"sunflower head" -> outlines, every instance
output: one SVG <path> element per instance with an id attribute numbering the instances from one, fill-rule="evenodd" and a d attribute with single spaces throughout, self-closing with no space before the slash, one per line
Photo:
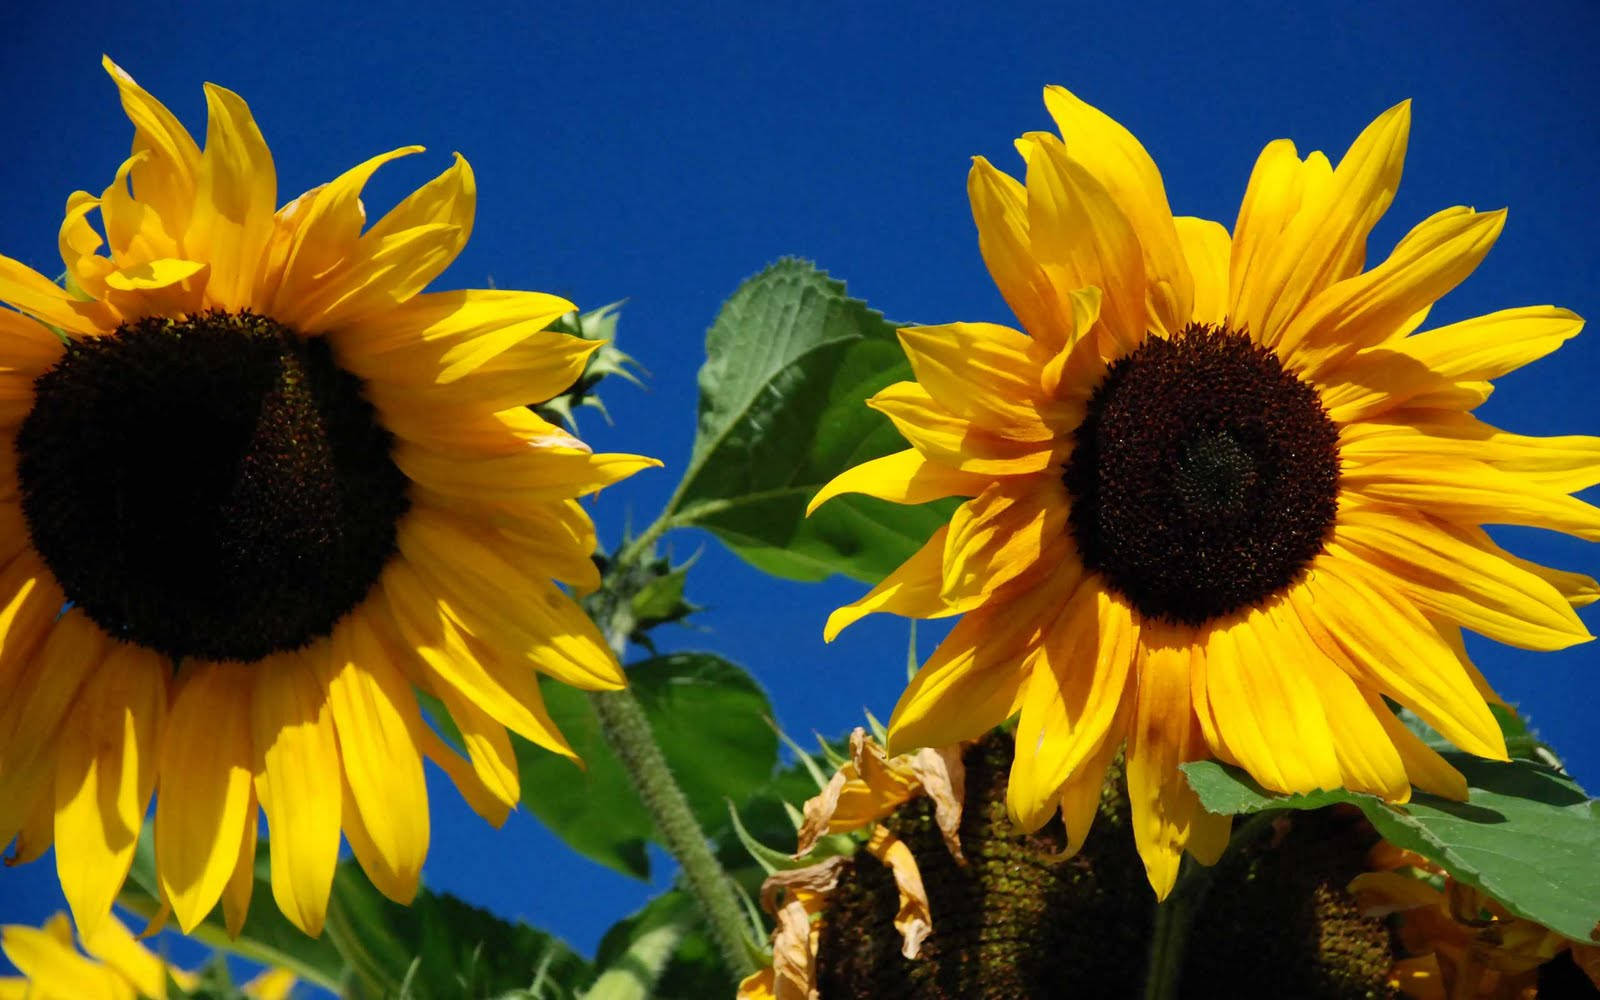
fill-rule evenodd
<path id="1" fill-rule="evenodd" d="M 1600 512 L 1569 494 L 1600 481 L 1600 438 L 1536 438 L 1503 431 L 1471 415 L 1497 377 L 1550 352 L 1581 329 L 1579 317 L 1551 306 L 1520 307 L 1423 331 L 1430 307 L 1477 266 L 1502 230 L 1505 212 L 1450 208 L 1421 221 L 1375 266 L 1367 267 L 1367 238 L 1396 193 L 1409 134 L 1408 102 L 1382 113 L 1336 162 L 1279 139 L 1261 151 L 1233 226 L 1172 214 L 1158 167 L 1127 129 L 1062 88 L 1049 87 L 1044 100 L 1062 134 L 1029 133 L 1016 142 L 1026 168 L 1020 181 L 977 157 L 968 184 L 981 254 L 1022 328 L 963 322 L 899 332 L 916 380 L 892 385 L 868 401 L 894 423 L 910 447 L 842 473 L 811 502 L 854 491 L 905 504 L 961 497 L 949 524 L 867 595 L 829 617 L 827 638 L 870 612 L 960 619 L 908 686 L 889 724 L 890 753 L 969 740 L 1014 715 L 1019 749 L 1009 775 L 1008 808 L 1023 830 L 1036 830 L 1060 810 L 1073 844 L 1085 838 L 1108 762 L 1124 751 L 1134 837 L 1158 896 L 1171 891 L 1184 850 L 1209 864 L 1224 847 L 1230 820 L 1203 811 L 1178 765 L 1211 756 L 1246 769 L 1261 785 L 1284 794 L 1342 787 L 1404 802 L 1414 786 L 1460 799 L 1463 777 L 1399 723 L 1387 702 L 1407 706 L 1464 751 L 1504 760 L 1505 744 L 1487 704 L 1496 698 L 1463 650 L 1462 628 L 1524 648 L 1559 649 L 1591 638 L 1573 609 L 1600 596 L 1594 579 L 1525 562 L 1498 547 L 1482 526 L 1509 522 L 1600 540 Z"/>
<path id="2" fill-rule="evenodd" d="M 369 225 L 360 193 L 379 166 L 423 151 L 413 145 L 376 156 L 280 206 L 274 160 L 244 100 L 209 84 L 203 147 L 170 111 L 107 59 L 106 65 L 134 129 L 132 149 L 102 193 L 73 192 L 59 236 L 66 288 L 10 257 L 1 257 L 0 372 L 0 817 L 0 845 L 16 840 L 12 860 L 32 860 L 53 843 L 64 890 L 80 927 L 91 940 L 125 878 L 152 795 L 159 890 L 186 931 L 222 901 L 229 930 L 237 932 L 251 893 L 259 809 L 269 821 L 273 896 L 289 918 L 313 935 L 321 928 L 342 836 L 379 889 L 403 903 L 414 895 L 430 836 L 423 759 L 444 768 L 476 810 L 498 824 L 521 797 L 508 730 L 566 757 L 577 757 L 545 712 L 536 678 L 541 672 L 588 690 L 620 687 L 625 679 L 606 642 L 570 596 L 598 586 L 593 525 L 577 499 L 657 462 L 632 455 L 601 455 L 529 410 L 577 382 L 598 343 L 546 329 L 574 306 L 558 296 L 511 290 L 423 291 L 461 251 L 475 222 L 476 182 L 463 157 Z M 417 690 L 437 699 L 462 737 L 466 759 L 439 737 L 419 709 Z"/>

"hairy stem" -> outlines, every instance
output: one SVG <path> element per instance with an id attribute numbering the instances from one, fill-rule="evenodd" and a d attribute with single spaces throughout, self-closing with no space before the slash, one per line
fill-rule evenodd
<path id="1" fill-rule="evenodd" d="M 655 738 L 643 709 L 631 691 L 626 689 L 589 694 L 606 742 L 621 761 L 637 794 L 652 818 L 666 849 L 681 866 L 685 886 L 697 903 L 728 968 L 740 979 L 756 971 L 746 941 L 748 924 L 734 885 L 716 858 Z M 620 661 L 625 660 L 626 647 L 634 622 L 626 595 L 618 595 L 600 623 L 608 642 Z M 650 544 L 669 524 L 664 517 L 619 553 L 614 568 L 618 576 L 650 549 Z"/>

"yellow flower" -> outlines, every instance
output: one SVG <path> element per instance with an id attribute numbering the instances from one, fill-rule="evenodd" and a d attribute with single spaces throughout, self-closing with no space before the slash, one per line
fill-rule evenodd
<path id="1" fill-rule="evenodd" d="M 1572 610 L 1600 595 L 1592 579 L 1523 562 L 1495 545 L 1480 525 L 1511 522 L 1600 539 L 1600 511 L 1568 495 L 1600 480 L 1600 438 L 1533 438 L 1501 431 L 1470 415 L 1496 377 L 1552 351 L 1583 325 L 1573 313 L 1547 306 L 1516 308 L 1416 334 L 1433 303 L 1475 269 L 1501 231 L 1505 213 L 1451 208 L 1422 221 L 1380 265 L 1364 270 L 1366 241 L 1399 182 L 1410 121 L 1409 103 L 1393 107 L 1364 130 L 1336 167 L 1318 151 L 1302 159 L 1286 139 L 1269 144 L 1256 162 L 1235 227 L 1171 214 L 1157 167 L 1130 132 L 1062 88 L 1048 87 L 1044 98 L 1064 137 L 1035 132 L 1018 141 L 1027 173 L 1022 183 L 977 158 L 968 183 L 983 258 L 1026 333 L 982 322 L 901 330 L 915 376 L 872 398 L 913 447 L 844 472 L 812 500 L 857 492 L 911 505 L 949 496 L 969 498 L 928 544 L 863 598 L 830 616 L 826 637 L 872 611 L 922 618 L 964 615 L 910 684 L 890 720 L 889 752 L 966 740 L 1020 714 L 1008 807 L 1022 829 L 1037 829 L 1060 807 L 1075 842 L 1092 819 L 1107 761 L 1125 744 L 1136 841 L 1158 896 L 1170 892 L 1184 848 L 1208 863 L 1223 849 L 1230 819 L 1202 811 L 1177 765 L 1213 756 L 1244 768 L 1265 787 L 1285 793 L 1344 787 L 1404 802 L 1413 786 L 1460 798 L 1463 778 L 1400 724 L 1382 699 L 1408 706 L 1465 751 L 1503 760 L 1504 742 L 1485 701 L 1495 697 L 1461 648 L 1460 627 L 1524 648 L 1557 649 L 1591 638 Z"/>
<path id="2" fill-rule="evenodd" d="M 198 983 L 194 975 L 164 962 L 141 944 L 113 915 L 103 919 L 93 934 L 82 937 L 87 958 L 74 948 L 71 924 L 65 913 L 57 913 L 40 928 L 16 925 L 0 926 L 0 948 L 22 973 L 22 977 L 0 977 L 0 1000 L 133 1000 L 134 996 L 166 1000 L 169 976 L 183 990 L 192 991 Z"/>
<path id="3" fill-rule="evenodd" d="M 915 857 L 908 846 L 879 821 L 912 799 L 926 794 L 933 803 L 937 825 L 954 858 L 962 858 L 958 839 L 963 794 L 963 770 L 959 748 L 921 749 L 916 754 L 890 758 L 859 726 L 850 736 L 851 759 L 840 768 L 820 794 L 805 802 L 795 858 L 809 854 L 821 836 L 871 828 L 863 849 L 890 869 L 898 890 L 899 908 L 894 918 L 905 958 L 916 958 L 932 926 L 928 898 Z M 762 886 L 762 905 L 777 918 L 772 940 L 773 964 L 742 980 L 737 1000 L 816 1000 L 818 993 L 816 962 L 827 903 L 850 859 L 835 855 L 803 868 L 773 873 Z"/>
<path id="4" fill-rule="evenodd" d="M 1396 962 L 1390 980 L 1405 996 L 1423 1000 L 1470 998 L 1474 1000 L 1520 1000 L 1537 995 L 1539 967 L 1567 951 L 1576 967 L 1600 990 L 1600 946 L 1574 942 L 1530 920 L 1513 915 L 1494 899 L 1453 879 L 1422 857 L 1381 842 L 1372 852 L 1371 863 L 1375 870 L 1355 877 L 1348 888 L 1370 916 L 1398 915 L 1398 938 L 1408 956 Z"/>
<path id="5" fill-rule="evenodd" d="M 544 329 L 573 306 L 556 296 L 521 291 L 422 291 L 459 253 L 473 225 L 476 186 L 462 157 L 368 228 L 360 191 L 379 165 L 422 150 L 410 146 L 375 157 L 278 208 L 274 161 L 244 101 L 211 84 L 203 150 L 166 108 L 106 60 L 134 130 L 133 151 L 103 194 L 73 193 L 59 237 L 70 292 L 13 259 L 1 257 L 0 342 L 0 457 L 0 841 L 29 861 L 53 843 L 62 885 L 79 927 L 92 939 L 122 885 L 153 793 L 160 888 L 185 931 L 222 901 L 229 928 L 237 933 L 249 898 L 260 804 L 271 832 L 271 889 L 282 911 L 309 934 L 320 932 L 342 834 L 379 889 L 400 902 L 413 898 L 430 836 L 422 758 L 434 759 L 489 821 L 502 822 L 520 794 L 507 728 L 562 755 L 575 756 L 542 706 L 535 671 L 588 690 L 621 688 L 625 677 L 596 628 L 554 580 L 582 590 L 596 586 L 593 525 L 575 499 L 657 462 L 631 455 L 599 455 L 522 406 L 559 394 L 577 378 L 595 344 Z M 443 744 L 420 714 L 414 688 L 439 698 L 463 736 L 470 764 Z"/>

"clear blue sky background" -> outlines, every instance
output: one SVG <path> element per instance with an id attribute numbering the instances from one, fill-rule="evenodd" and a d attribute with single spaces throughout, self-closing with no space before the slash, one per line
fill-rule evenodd
<path id="1" fill-rule="evenodd" d="M 1553 302 L 1600 318 L 1599 170 L 1600 8 L 1593 0 L 1231 3 L 1001 5 L 987 13 L 818 2 L 704 5 L 514 3 L 499 7 L 399 1 L 350 14 L 327 2 L 258 5 L 84 2 L 53 11 L 25 0 L 9 10 L 0 50 L 0 251 L 56 273 L 56 234 L 67 193 L 107 185 L 132 136 L 98 60 L 107 51 L 199 134 L 205 125 L 201 82 L 216 81 L 247 97 L 275 153 L 282 200 L 379 151 L 419 141 L 430 153 L 385 169 L 367 202 L 383 208 L 463 151 L 478 172 L 479 214 L 473 241 L 439 287 L 496 285 L 561 292 L 588 308 L 626 297 L 620 344 L 652 371 L 648 392 L 614 384 L 605 392 L 616 426 L 586 414 L 581 427 L 596 447 L 654 454 L 669 464 L 614 489 L 594 507 L 604 541 L 655 516 L 689 455 L 703 334 L 722 299 L 745 277 L 785 253 L 815 259 L 888 316 L 908 321 L 1011 320 L 978 255 L 963 182 L 973 153 L 1010 165 L 1012 136 L 1050 125 L 1039 98 L 1042 84 L 1064 83 L 1132 128 L 1162 166 L 1174 210 L 1232 222 L 1251 162 L 1264 142 L 1282 135 L 1337 156 L 1369 119 L 1405 96 L 1417 100 L 1406 179 L 1371 248 L 1378 259 L 1413 222 L 1449 204 L 1511 208 L 1506 234 L 1479 272 L 1433 313 L 1439 323 L 1508 306 Z M 904 623 L 871 618 L 825 648 L 820 633 L 826 611 L 861 592 L 851 581 L 805 586 L 760 577 L 702 536 L 676 539 L 681 555 L 707 545 L 690 586 L 708 632 L 662 636 L 669 645 L 709 647 L 745 665 L 765 684 L 788 731 L 843 732 L 868 708 L 885 719 L 904 680 Z M 583 952 L 651 890 L 573 855 L 523 813 L 492 832 L 438 785 L 428 884 L 560 933 Z M 1600 685 L 1596 647 L 1536 655 L 1477 643 L 1473 649 L 1488 676 L 1564 752 L 1580 781 L 1600 789 L 1600 750 L 1593 721 Z M 1599 433 L 1600 329 L 1543 363 L 1505 379 L 1482 413 L 1515 431 Z M 50 860 L 0 873 L 0 922 L 37 922 L 61 904 Z M 1505 531 L 1520 554 L 1569 568 L 1600 571 L 1600 549 L 1552 536 Z"/>

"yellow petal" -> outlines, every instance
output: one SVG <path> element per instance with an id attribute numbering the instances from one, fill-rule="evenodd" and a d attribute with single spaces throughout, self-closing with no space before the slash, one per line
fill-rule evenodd
<path id="1" fill-rule="evenodd" d="M 1158 901 L 1166 897 L 1175 883 L 1184 848 L 1195 833 L 1210 847 L 1218 820 L 1225 823 L 1227 817 L 1213 818 L 1203 810 L 1178 765 L 1207 756 L 1191 707 L 1189 671 L 1190 651 L 1177 629 L 1152 629 L 1146 622 L 1141 641 L 1135 707 L 1127 742 L 1127 781 L 1135 843 Z"/>
<path id="2" fill-rule="evenodd" d="M 1331 660 L 1312 638 L 1306 626 L 1289 602 L 1281 601 L 1270 606 L 1266 613 L 1275 620 L 1283 647 L 1282 661 L 1286 669 L 1303 672 L 1324 712 L 1345 788 L 1373 794 L 1393 802 L 1406 802 L 1410 797 L 1410 784 L 1403 761 L 1370 708 L 1365 695 L 1352 678 L 1351 673 Z"/>
<path id="3" fill-rule="evenodd" d="M 166 1000 L 168 973 L 183 977 L 181 970 L 170 969 L 165 962 L 138 941 L 120 921 L 111 916 L 100 922 L 98 929 L 92 934 L 82 934 L 84 950 L 122 976 L 136 988 L 142 996 Z"/>
<path id="4" fill-rule="evenodd" d="M 989 477 L 963 472 L 925 458 L 917 449 L 908 449 L 856 465 L 835 477 L 812 497 L 807 508 L 808 515 L 829 499 L 844 494 L 857 493 L 906 505 L 919 504 L 949 496 L 975 496 L 990 483 Z"/>
<path id="5" fill-rule="evenodd" d="M 1070 316 L 1051 281 L 1034 257 L 1028 232 L 1027 195 L 1020 183 L 979 156 L 975 157 L 968 178 L 968 190 L 981 253 L 997 288 L 1031 337 L 1051 349 L 1058 349 L 1071 342 L 1075 331 Z"/>
<path id="6" fill-rule="evenodd" d="M 420 754 L 413 734 L 423 725 L 412 690 L 389 663 L 389 653 L 360 614 L 353 614 L 337 627 L 332 638 L 332 654 L 322 665 L 352 809 L 343 810 L 345 827 L 358 820 L 371 848 L 370 857 L 357 856 L 378 889 L 404 905 L 414 897 L 429 842 L 429 810 Z"/>
<path id="7" fill-rule="evenodd" d="M 465 760 L 451 748 L 430 728 L 425 727 L 421 730 L 419 744 L 424 756 L 438 766 L 456 787 L 470 808 L 494 827 L 503 825 L 520 794 L 520 789 L 510 793 L 510 801 L 489 786 L 474 769 L 473 764 Z"/>
<path id="8" fill-rule="evenodd" d="M 1280 355 L 1313 376 L 1358 350 L 1384 342 L 1411 317 L 1432 305 L 1474 271 L 1493 245 L 1504 226 L 1505 212 L 1476 213 L 1462 207 L 1441 212 L 1418 224 L 1397 246 L 1389 258 L 1377 267 L 1325 289 L 1289 320 L 1276 345 Z"/>
<path id="9" fill-rule="evenodd" d="M 97 670 L 84 682 L 60 738 L 55 787 L 55 844 L 58 875 L 78 928 L 86 936 L 94 934 L 101 921 L 106 918 L 128 872 L 157 775 L 157 755 L 166 707 L 169 661 L 163 656 L 130 644 L 113 644 Z"/>
<path id="10" fill-rule="evenodd" d="M 1339 426 L 1377 418 L 1403 406 L 1425 406 L 1465 411 L 1472 409 L 1488 396 L 1488 383 L 1455 382 L 1420 363 L 1384 347 L 1364 352 L 1325 374 L 1317 385 L 1322 403 L 1330 419 Z"/>
<path id="11" fill-rule="evenodd" d="M 858 600 L 835 610 L 828 617 L 824 631 L 825 642 L 832 642 L 843 629 L 870 614 L 883 612 L 921 619 L 947 617 L 970 609 L 976 602 L 947 603 L 941 595 L 944 555 L 949 525 L 939 527 L 919 550 Z"/>
<path id="12" fill-rule="evenodd" d="M 1373 715 L 1384 729 L 1404 764 L 1409 782 L 1427 792 L 1457 801 L 1465 801 L 1468 796 L 1468 787 L 1465 777 L 1437 752 L 1427 745 L 1407 726 L 1390 711 L 1377 694 L 1366 691 L 1365 696 Z"/>
<path id="13" fill-rule="evenodd" d="M 1068 155 L 1084 167 L 1103 187 L 1133 227 L 1142 250 L 1149 287 L 1147 305 L 1153 328 L 1175 333 L 1189 322 L 1194 291 L 1184 251 L 1174 224 L 1160 172 L 1142 144 L 1122 125 L 1058 85 L 1045 87 L 1044 100 L 1063 137 Z"/>
<path id="14" fill-rule="evenodd" d="M 575 753 L 546 713 L 534 673 L 518 662 L 506 662 L 494 648 L 475 641 L 461 629 L 460 618 L 451 601 L 436 592 L 433 586 L 402 560 L 392 561 L 381 580 L 390 611 L 406 646 L 415 651 L 428 672 L 430 689 L 449 704 L 449 696 L 456 696 L 531 741 L 575 760 Z"/>
<path id="15" fill-rule="evenodd" d="M 68 610 L 54 625 L 36 655 L 26 658 L 25 664 L 0 710 L 0 801 L 10 796 L 9 778 L 30 766 L 38 750 L 50 744 L 72 705 L 84 678 L 99 667 L 104 653 L 104 633 L 78 609 Z"/>
<path id="16" fill-rule="evenodd" d="M 1196 323 L 1208 325 L 1221 325 L 1227 318 L 1229 299 L 1229 265 L 1232 248 L 1231 238 L 1226 228 L 1217 222 L 1193 217 L 1178 217 L 1173 220 L 1178 238 L 1193 284 L 1193 303 L 1189 319 Z"/>
<path id="17" fill-rule="evenodd" d="M 1079 576 L 1076 570 L 1057 574 L 1011 600 L 993 604 L 967 614 L 944 639 L 909 683 L 897 704 L 889 724 L 889 754 L 895 755 L 920 746 L 945 746 L 978 737 L 1013 714 L 1027 673 L 1022 664 L 1037 646 Z"/>
<path id="18" fill-rule="evenodd" d="M 1128 219 L 1100 181 L 1074 159 L 1054 135 L 1039 135 L 1034 153 L 1029 157 L 1027 179 L 1027 205 L 1032 252 L 1061 299 L 1075 289 L 1091 285 L 1102 290 L 1099 331 L 1101 355 L 1114 358 L 1135 348 L 1155 321 L 1146 308 L 1146 274 L 1139 241 Z"/>
<path id="19" fill-rule="evenodd" d="M 166 232 L 175 241 L 188 231 L 202 159 L 200 150 L 188 132 L 164 105 L 145 91 L 123 70 L 108 58 L 103 58 L 102 64 L 117 86 L 124 111 L 135 127 L 134 154 L 145 153 L 133 167 L 131 177 L 137 198 L 153 208 Z M 113 247 L 119 245 L 113 236 Z"/>
<path id="20" fill-rule="evenodd" d="M 252 1000 L 290 1000 L 298 980 L 295 974 L 288 969 L 279 967 L 266 969 L 241 986 L 241 992 Z"/>
<path id="21" fill-rule="evenodd" d="M 1075 769 L 1073 775 L 1059 788 L 1059 805 L 1067 840 L 1062 853 L 1066 858 L 1076 855 L 1081 849 L 1099 811 L 1106 780 L 1107 769 L 1124 745 L 1128 722 L 1133 713 L 1134 698 L 1126 696 L 1098 751 Z"/>
<path id="22" fill-rule="evenodd" d="M 1420 362 L 1441 375 L 1454 380 L 1486 380 L 1496 378 L 1551 353 L 1582 330 L 1585 321 L 1569 310 L 1548 306 L 1532 306 L 1505 310 L 1466 320 L 1411 336 L 1387 347 Z"/>
<path id="23" fill-rule="evenodd" d="M 465 461 L 439 455 L 402 441 L 392 451 L 396 465 L 411 479 L 446 495 L 498 500 L 509 503 L 569 499 L 594 492 L 647 468 L 660 467 L 662 463 L 652 458 L 623 454 L 594 454 L 564 447 L 528 448 L 518 455 Z"/>
<path id="24" fill-rule="evenodd" d="M 1539 485 L 1475 459 L 1436 454 L 1423 457 L 1386 459 L 1344 469 L 1340 486 L 1376 502 L 1419 510 L 1433 516 L 1466 525 L 1491 524 L 1523 525 L 1559 531 L 1591 541 L 1600 540 L 1600 510 L 1563 492 Z"/>
<path id="25" fill-rule="evenodd" d="M 944 556 L 942 595 L 947 603 L 983 602 L 1003 586 L 1020 584 L 1077 559 L 1068 531 L 1069 498 L 1059 476 L 997 481 L 978 496 L 957 508 L 950 523 Z"/>
<path id="26" fill-rule="evenodd" d="M 206 145 L 200 158 L 193 223 L 183 243 L 188 257 L 211 264 L 206 300 L 215 308 L 236 311 L 261 304 L 254 301 L 255 279 L 273 228 L 277 183 L 272 156 L 245 102 L 237 95 L 213 84 L 205 84 L 208 112 Z"/>
<path id="27" fill-rule="evenodd" d="M 917 381 L 933 399 L 956 415 L 1014 440 L 1044 440 L 1056 433 L 1044 423 L 1038 365 L 1027 337 L 1004 326 L 978 323 L 959 323 L 903 329 L 897 332 Z"/>
<path id="28" fill-rule="evenodd" d="M 585 369 L 589 357 L 602 344 L 540 329 L 541 325 L 531 323 L 504 330 L 505 342 L 494 354 L 469 364 L 450 360 L 451 350 L 447 345 L 427 344 L 357 360 L 350 370 L 368 380 L 367 392 L 375 404 L 386 410 L 459 408 L 486 414 L 548 400 L 573 387 Z"/>
<path id="29" fill-rule="evenodd" d="M 1305 584 L 1289 593 L 1295 609 L 1314 641 L 1338 663 L 1355 669 L 1357 682 L 1390 696 L 1412 710 L 1463 750 L 1487 757 L 1506 760 L 1505 744 L 1497 723 L 1453 651 L 1441 639 L 1425 617 L 1401 597 L 1374 580 L 1373 575 L 1339 549 L 1329 549 Z"/>
<path id="30" fill-rule="evenodd" d="M 222 896 L 222 904 L 227 932 L 231 938 L 238 938 L 247 916 L 255 882 L 258 834 L 260 822 L 258 800 L 252 783 L 248 799 L 241 839 L 237 847 L 235 862 Z"/>
<path id="31" fill-rule="evenodd" d="M 54 282 L 16 260 L 0 255 L 0 300 L 46 324 L 76 334 L 91 335 L 114 328 L 116 324 L 109 310 L 99 303 L 79 302 Z"/>
<path id="32" fill-rule="evenodd" d="M 1092 576 L 1081 583 L 1045 637 L 1022 701 L 1007 800 L 1013 820 L 1025 831 L 1033 831 L 1050 818 L 1063 785 L 1077 777 L 1078 770 L 1095 771 L 1092 761 L 1119 730 L 1114 724 L 1128 692 L 1128 677 L 1136 652 L 1137 634 L 1131 610 L 1121 598 L 1105 590 Z M 1086 818 L 1076 831 L 1069 825 L 1069 837 L 1087 832 Z M 1098 769 L 1103 779 L 1104 761 Z"/>
<path id="33" fill-rule="evenodd" d="M 1240 328 L 1254 332 L 1263 316 L 1245 312 L 1246 295 L 1265 282 L 1267 270 L 1274 264 L 1274 250 L 1284 231 L 1298 212 L 1308 182 L 1325 170 L 1331 176 L 1331 167 L 1322 153 L 1313 153 L 1303 164 L 1292 141 L 1281 139 L 1267 143 L 1253 167 L 1234 227 L 1228 274 L 1229 286 L 1227 315 L 1233 317 Z"/>
<path id="34" fill-rule="evenodd" d="M 1384 421 L 1368 421 L 1340 428 L 1340 456 L 1346 468 L 1391 459 L 1442 455 L 1479 460 L 1532 484 L 1563 493 L 1574 493 L 1600 482 L 1600 437 L 1583 436 L 1535 437 L 1509 433 L 1479 420 L 1470 414 L 1436 410 L 1408 409 L 1387 414 Z"/>
<path id="35" fill-rule="evenodd" d="M 1289 794 L 1342 787 L 1342 775 L 1328 722 L 1314 687 L 1300 664 L 1304 649 L 1280 634 L 1273 618 L 1262 609 L 1250 609 L 1211 629 L 1205 649 L 1204 664 L 1207 699 L 1217 734 L 1228 755 L 1268 789 Z"/>
<path id="36" fill-rule="evenodd" d="M 155 834 L 158 872 L 163 891 L 186 934 L 208 915 L 220 897 L 237 862 L 239 844 L 245 824 L 256 821 L 252 803 L 253 749 L 250 707 L 253 682 L 251 669 L 240 665 L 186 661 L 163 737 L 160 762 L 161 794 L 157 803 Z"/>
<path id="37" fill-rule="evenodd" d="M 868 400 L 868 405 L 889 417 L 906 440 L 926 458 L 965 473 L 990 476 L 1021 475 L 1038 472 L 1057 464 L 1062 446 L 1048 439 L 1018 440 L 986 429 L 956 415 L 938 403 L 916 382 L 900 382 L 880 391 Z"/>
<path id="38" fill-rule="evenodd" d="M 316 189 L 296 213 L 293 236 L 287 249 L 276 294 L 269 307 L 275 315 L 292 309 L 294 303 L 314 294 L 320 282 L 353 252 L 365 221 L 365 213 L 360 197 L 363 188 L 380 167 L 402 157 L 422 152 L 424 147 L 413 145 L 396 149 L 370 158 Z"/>
<path id="39" fill-rule="evenodd" d="M 483 640 L 493 636 L 513 643 L 502 648 L 509 654 L 522 656 L 551 677 L 585 690 L 612 690 L 624 687 L 627 681 L 610 647 L 591 619 L 566 595 L 538 575 L 538 568 L 513 565 L 479 537 L 472 527 L 440 512 L 418 509 L 403 524 L 397 541 L 401 552 L 449 598 L 461 624 Z"/>
<path id="40" fill-rule="evenodd" d="M 533 326 L 540 330 L 560 316 L 577 309 L 567 300 L 546 293 L 493 289 L 472 289 L 419 294 L 381 315 L 356 319 L 332 338 L 342 363 L 355 369 L 370 364 L 371 357 L 424 344 L 439 345 L 446 351 L 452 365 L 479 363 L 507 344 L 506 330 Z"/>
<path id="41" fill-rule="evenodd" d="M 1288 324 L 1319 291 L 1362 270 L 1368 234 L 1390 205 L 1399 182 L 1409 134 L 1410 101 L 1389 108 L 1359 135 L 1324 186 L 1306 186 L 1296 211 L 1262 258 L 1250 260 L 1232 317 L 1260 341 L 1273 346 Z M 1245 231 L 1243 218 L 1235 233 Z"/>
<path id="42" fill-rule="evenodd" d="M 1409 598 L 1419 608 L 1442 619 L 1519 648 L 1549 650 L 1565 648 L 1592 638 L 1565 598 L 1547 581 L 1476 546 L 1471 529 L 1393 511 L 1346 504 L 1331 547 L 1343 549 L 1355 560 L 1383 574 L 1387 587 Z"/>
<path id="43" fill-rule="evenodd" d="M 111 969 L 79 955 L 70 944 L 61 942 L 50 931 L 15 925 L 0 927 L 0 948 L 30 982 L 30 990 L 24 995 L 31 1000 L 134 1000 L 136 994 L 133 986 Z"/>
<path id="44" fill-rule="evenodd" d="M 339 850 L 342 796 L 338 745 L 325 690 L 308 658 L 331 655 L 323 642 L 301 652 L 276 655 L 253 666 L 255 682 L 251 708 L 255 758 L 255 789 L 267 819 L 271 860 L 271 887 L 279 908 L 297 927 L 314 937 L 321 933 Z"/>

